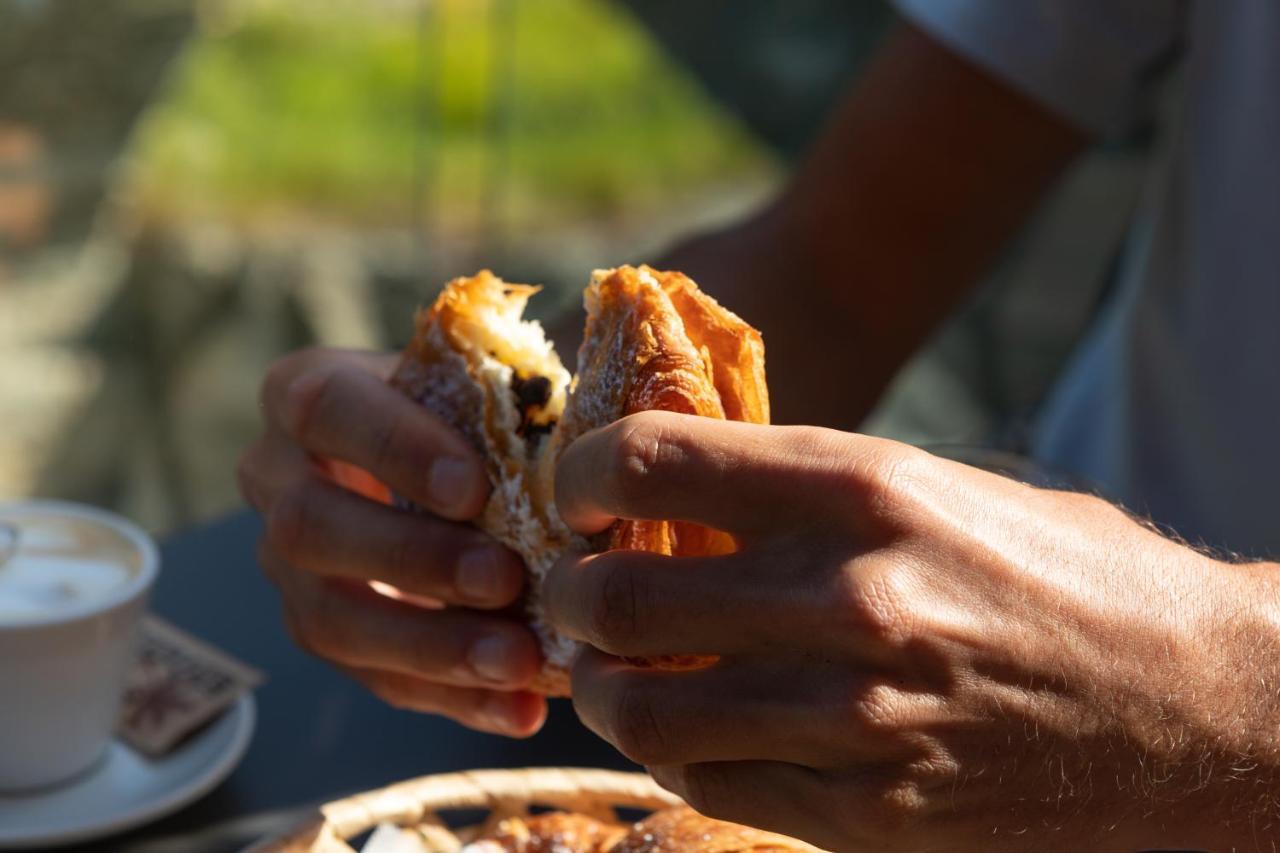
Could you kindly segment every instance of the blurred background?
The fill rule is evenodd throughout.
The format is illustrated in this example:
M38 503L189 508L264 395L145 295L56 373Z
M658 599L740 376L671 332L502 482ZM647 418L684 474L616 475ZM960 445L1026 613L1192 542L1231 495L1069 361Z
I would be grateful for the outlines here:
M487 265L508 279L546 284L533 312L545 318L574 306L590 268L652 259L681 236L738 219L775 192L893 18L880 0L42 0L0 0L0 498L55 496L116 508L161 533L237 508L234 461L257 428L256 388L266 365L281 352L309 344L397 348L410 334L412 310L449 278ZM1025 423L1098 302L1158 136L1148 127L1090 154L1072 171L979 293L905 370L865 429L918 443L985 443L1018 449Z

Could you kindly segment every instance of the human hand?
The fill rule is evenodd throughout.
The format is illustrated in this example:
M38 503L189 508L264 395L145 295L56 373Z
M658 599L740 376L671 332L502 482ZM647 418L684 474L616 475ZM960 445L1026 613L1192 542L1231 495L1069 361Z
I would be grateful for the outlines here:
M1035 489L889 441L807 427L766 427L646 412L585 436L566 450L557 471L557 505L566 523L586 535L622 518L671 518L703 523L735 534L742 550L724 557L676 558L624 551L562 559L544 587L548 613L562 632L590 643L573 670L573 701L584 722L705 814L791 834L838 851L1130 850L1162 846L1253 849L1254 831L1274 816L1278 769L1273 654L1261 654L1278 621L1249 602L1275 598L1275 583L1260 566L1227 566L1165 539L1095 497ZM662 655L720 655L719 662L703 670L673 672L637 667L618 659Z
M518 557L465 522L482 511L489 487L480 459L462 438L428 412L386 384L395 355L314 348L287 355L272 365L261 388L264 434L243 454L238 473L243 494L265 517L266 529L259 551L260 564L282 593L287 624L297 644L340 668L394 706L446 715L473 728L521 737L538 730L545 716L545 700L524 690L541 668L536 637L504 610L519 598L525 573ZM358 467L428 511L420 514L401 510L338 485L349 480L335 462ZM402 593L399 599L374 591L369 582L380 582Z

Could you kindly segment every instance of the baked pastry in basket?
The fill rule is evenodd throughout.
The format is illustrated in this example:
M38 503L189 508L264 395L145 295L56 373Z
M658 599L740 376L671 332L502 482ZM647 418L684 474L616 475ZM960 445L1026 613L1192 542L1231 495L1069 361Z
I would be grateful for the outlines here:
M659 853L675 851L696 851L700 853L784 853L788 851L817 851L805 842L761 830L708 818L687 807L672 807L654 813L628 828L579 814L555 812L524 818L514 817L504 820L490 833L462 848L460 853Z
M704 293L682 273L624 266L595 272L585 294L587 317L576 377L571 379L537 323L521 319L527 302L538 288L504 282L488 271L451 281L432 306L416 317L416 334L390 381L466 436L485 458L493 490L477 524L523 558L531 575L526 606L547 662L534 689L553 695L565 695L575 646L542 619L538 584L566 548L630 548L677 555L704 555L730 552L735 546L729 535L684 522L620 521L590 544L577 539L560 520L554 507L554 468L560 452L581 434L643 410L660 410L767 424L769 415L762 336L757 331ZM666 665L688 665L691 661L668 660Z
M560 853L610 853L628 832L624 826L580 814L556 811L533 816L514 816L502 820L491 833L461 849L466 853Z
M285 834L262 841L244 853L356 853L348 841L374 830L360 849L364 853L642 853L646 851L698 851L702 853L761 853L765 851L823 852L796 839L703 817L644 774L575 768L530 768L521 770L479 770L421 777L328 803ZM646 812L649 816L635 824L623 817L622 810Z

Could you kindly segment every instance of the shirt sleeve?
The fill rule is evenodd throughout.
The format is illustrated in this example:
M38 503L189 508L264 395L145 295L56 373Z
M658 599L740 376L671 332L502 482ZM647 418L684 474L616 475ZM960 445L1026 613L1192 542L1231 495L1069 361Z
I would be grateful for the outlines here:
M1126 130L1147 108L1153 84L1183 41L1186 10L1184 0L893 0L900 15L965 58L1001 78L1086 131L1105 136Z

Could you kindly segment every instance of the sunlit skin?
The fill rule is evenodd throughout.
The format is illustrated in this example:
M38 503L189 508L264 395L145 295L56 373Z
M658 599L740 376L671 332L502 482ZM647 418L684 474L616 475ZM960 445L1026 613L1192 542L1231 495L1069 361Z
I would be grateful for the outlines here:
M1280 638L1272 564L1228 564L1174 543L1095 497L1032 489L892 443L814 427L759 427L645 414L584 437L563 456L557 479L559 509L573 526L590 533L618 517L687 518L735 532L744 547L734 556L680 562L638 553L566 558L551 575L548 602L561 628L590 644L574 670L574 703L584 722L706 813L788 832L838 851L1129 850L1165 846L1268 851L1280 830L1276 651ZM854 427L896 371L969 289L1088 140L1077 130L906 26L882 47L780 199L744 224L687 243L657 265L681 269L764 331L776 421ZM386 385L391 355L311 349L277 361L262 386L264 432L241 460L241 489L267 520L260 561L283 595L286 619L297 641L397 706L446 715L477 729L521 737L538 729L545 702L524 690L540 666L535 638L506 611L523 590L520 562L465 522L481 510L488 488L480 462L459 436ZM428 510L414 516L339 486L335 459L359 467ZM615 656L715 652L722 662L703 672L638 671ZM373 593L370 580L448 604L433 610ZM575 320L560 350L570 354L582 325Z
M742 548L728 557L675 559L630 551L564 558L545 586L549 613L561 631L590 645L573 670L573 699L582 721L706 814L794 834L832 850L1030 850L1129 850L1166 845L1247 848L1280 830L1275 800L1280 788L1280 710L1273 686L1280 671L1271 649L1280 637L1274 564L1224 564L1160 536L1101 499L1025 486L897 443L813 427L765 427L646 412L587 435L569 448L557 470L557 504L567 523L586 535L622 518L673 517L729 530ZM720 654L720 663L698 672L666 672L627 665L619 659L670 654Z
M287 624L300 646L331 662L394 706L446 715L477 729L515 736L532 734L545 718L545 700L524 690L541 665L536 639L515 617L497 612L514 604L523 588L523 567L516 556L465 522L480 512L490 488L480 461L463 439L386 383L395 357L374 353L317 349L298 352L277 361L262 386L263 435L245 452L238 471L243 494L265 517L266 532L258 554L263 568L282 593ZM331 459L358 466L429 512L414 515L338 485ZM370 580L448 604L446 609L426 609L373 592ZM434 464L449 461L439 479L431 477Z
M970 284L1038 194L1082 144L1076 132L905 26L889 40L853 90L786 193L760 216L719 234L692 240L662 265L690 271L705 288L764 329L775 419L834 425L856 424L900 364ZM395 704L448 715L477 728L517 735L532 733L545 713L541 699L517 692L532 676L535 644L497 612L518 598L523 582L519 564L506 552L489 563L490 592L461 596L459 555L480 536L463 522L479 513L487 487L482 467L469 447L436 419L383 386L395 360L390 354L310 350L285 356L272 366L261 391L264 432L240 460L241 489L268 521L260 558L283 593L290 627L303 645L335 662ZM326 459L361 465L436 514L415 519L336 488L334 467ZM498 631L485 656L497 678L480 678L466 663L468 643L453 640L438 660L403 662L404 648L417 648L386 626L405 622L404 634L428 640L452 627L473 642ZM466 609L412 614L368 593L365 580L395 581L408 591L423 591ZM426 495L423 471L443 455L462 461L452 495L443 501ZM838 395L822 384L828 372L811 369L819 352L827 364L854 364ZM581 319L572 318L563 326L559 351L571 356L581 333ZM906 153L908 144L922 146L956 124L944 151ZM938 223L926 229L912 217L931 209ZM877 207L874 198L892 188L896 204ZM954 169L955 162L983 162L982 170ZM382 619L385 608L405 619ZM509 643L510 659L496 656Z

